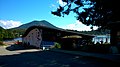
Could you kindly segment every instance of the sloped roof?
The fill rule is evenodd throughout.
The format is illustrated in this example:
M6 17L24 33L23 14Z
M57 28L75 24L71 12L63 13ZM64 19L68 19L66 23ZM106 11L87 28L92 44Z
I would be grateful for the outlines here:
M58 32L67 33L73 35L71 34L76 35L84 36L95 37L93 35L85 34L77 32L65 30L66 29L56 28L52 28L44 26L32 26L28 28L22 37L25 37L31 30L36 28L41 29L54 31Z

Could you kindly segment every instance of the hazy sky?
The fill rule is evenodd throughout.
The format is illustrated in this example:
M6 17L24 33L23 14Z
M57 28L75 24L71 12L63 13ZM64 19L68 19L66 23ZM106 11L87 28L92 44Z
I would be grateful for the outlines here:
M39 20L37 21L44 20L45 20L56 26L64 29L67 29L80 30L78 31L83 30L90 30L90 27L88 27L84 25L80 22L76 20L75 15L74 13L70 13L70 15L64 17L60 17L52 15L51 12L52 11L56 10L56 8L60 5L58 4L64 5L64 3L60 0L0 0L0 26L4 27L5 28L9 28L16 27L23 24L30 22L34 20Z

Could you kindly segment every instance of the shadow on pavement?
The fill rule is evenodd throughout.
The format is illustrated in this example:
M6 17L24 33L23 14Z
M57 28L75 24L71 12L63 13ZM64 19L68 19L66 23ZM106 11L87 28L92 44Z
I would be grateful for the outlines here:
M37 62L41 60L36 59L40 57L38 56L34 56L34 54L37 55L40 53L40 54L43 52L26 52L24 53L16 54L10 55L0 56L0 67L39 67L39 64L41 63ZM42 62L42 64L45 64L45 62ZM42 60L44 60L43 58Z
M12 45L5 48L10 51L23 50L30 49L34 49L32 48L25 48L24 46L20 45L14 45L16 44Z
M115 63L100 61L93 59L85 58L80 56L72 55L61 53L54 52L48 51L40 51L36 52L28 52L12 55L0 56L0 67L118 67L120 66L116 66L118 65Z

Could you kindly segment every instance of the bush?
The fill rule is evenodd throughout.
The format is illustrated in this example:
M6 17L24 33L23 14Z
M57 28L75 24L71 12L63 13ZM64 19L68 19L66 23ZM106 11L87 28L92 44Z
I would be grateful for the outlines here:
M57 48L61 48L61 45L59 43L55 42L55 46L53 47Z
M0 40L0 46L3 46L4 45L2 40L1 42Z

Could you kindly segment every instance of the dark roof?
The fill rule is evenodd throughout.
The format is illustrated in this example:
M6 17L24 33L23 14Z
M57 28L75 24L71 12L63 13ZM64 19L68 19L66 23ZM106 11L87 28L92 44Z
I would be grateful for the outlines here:
M77 32L65 30L66 29L56 28L58 29L48 27L42 26L32 26L28 28L22 37L24 37L33 29L38 28L39 29L50 30L58 32L69 33L75 35L79 35L84 36L95 37L93 35L85 34Z

